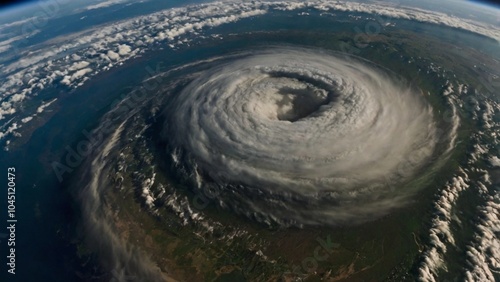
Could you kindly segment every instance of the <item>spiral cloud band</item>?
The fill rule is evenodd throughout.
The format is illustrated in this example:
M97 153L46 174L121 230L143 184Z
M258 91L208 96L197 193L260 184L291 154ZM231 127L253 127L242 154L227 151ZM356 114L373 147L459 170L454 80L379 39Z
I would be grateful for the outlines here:
M213 67L208 71L204 71L169 102L164 135L169 142L174 160L182 159L182 168L196 180L197 189L215 191L220 205L262 221L297 224L334 224L362 221L403 205L414 191L406 188L405 183L416 176L421 168L434 157L439 139L431 109L419 91L412 88L387 71L360 59L314 50L282 47L253 53Z

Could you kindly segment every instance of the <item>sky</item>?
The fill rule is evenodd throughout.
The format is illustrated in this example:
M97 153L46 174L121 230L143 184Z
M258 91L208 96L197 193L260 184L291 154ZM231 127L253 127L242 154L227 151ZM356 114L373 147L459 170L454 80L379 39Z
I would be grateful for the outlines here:
M24 3L31 2L35 2L32 0L4 0L0 2L0 7L15 6L13 5Z
M36 0L4 0L0 1L0 8L14 5L19 4L30 2L36 2ZM495 6L500 7L500 0L468 0L466 1L472 2L488 4L492 4Z
M487 4L491 4L497 7L500 7L500 0L482 0L480 1L472 1L470 2L482 3Z

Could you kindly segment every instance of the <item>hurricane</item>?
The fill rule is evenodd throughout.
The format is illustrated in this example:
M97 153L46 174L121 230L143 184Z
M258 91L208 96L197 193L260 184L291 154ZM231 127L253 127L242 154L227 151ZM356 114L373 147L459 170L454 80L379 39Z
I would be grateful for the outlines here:
M372 218L404 204L415 191L403 185L440 154L436 147L442 136L438 136L431 108L419 90L405 83L395 75L364 60L318 50L277 48L240 56L202 72L177 95L168 102L165 111L167 117L163 134L169 145L168 149L187 173L200 175L196 189L208 189L220 196L219 203L247 216L265 218L269 221L324 224L353 223L359 220Z

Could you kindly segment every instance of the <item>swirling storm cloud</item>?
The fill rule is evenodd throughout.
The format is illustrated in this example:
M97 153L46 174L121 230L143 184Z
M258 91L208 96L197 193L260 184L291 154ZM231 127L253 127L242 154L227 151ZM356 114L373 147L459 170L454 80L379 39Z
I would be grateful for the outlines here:
M414 191L403 184L409 179L416 176L420 168L437 155L436 145L439 141L431 108L418 90L410 86L395 75L367 61L313 49L278 47L242 56L204 71L181 92L170 101L165 111L168 117L163 134L175 159L183 154L181 166L195 176L197 189L216 190L218 204L230 207L247 216L261 218L265 221L298 224L324 224L353 223L375 218L405 204Z

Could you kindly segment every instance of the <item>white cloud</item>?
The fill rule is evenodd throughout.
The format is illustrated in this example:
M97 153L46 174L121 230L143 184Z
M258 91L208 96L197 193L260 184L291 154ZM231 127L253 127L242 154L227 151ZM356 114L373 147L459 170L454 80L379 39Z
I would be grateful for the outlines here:
M119 54L118 54L115 52L111 50L110 49L107 53L107 57L111 59L116 61L117 60L120 58Z
M33 119L33 116L28 116L30 117L26 117L21 120L22 122L23 123L27 123Z
M121 4L131 1L129 0L108 0L97 4L87 6L85 9L87 10L91 10L103 8L108 7L115 5Z
M39 106L37 109L37 114L40 114L41 113L48 107L58 99L56 98L52 100Z
M491 165L496 167L500 167L500 158L496 156L493 156L489 158L489 161Z
M19 102L23 101L26 97L26 95L24 94L16 94L11 97L10 101L16 103L14 102Z
M432 226L429 232L430 242L429 248L423 255L424 260L419 269L419 281L438 281L438 271L443 267L443 257L447 250L447 245L454 245L455 241L451 231L452 211L460 194L469 187L469 181L468 176L462 169L459 175L455 176L446 186L441 192L439 199L436 201L435 206L436 214L432 220Z
M71 81L73 81L82 78L87 74L92 72L92 69L90 68L83 68L85 69L81 69L73 73L71 77Z
M69 69L69 71L73 71L85 68L88 66L89 66L90 63L85 61L81 61L79 62L75 62Z
M500 233L500 193L497 191L494 196L488 195L486 204L480 208L479 218L479 223L477 226L477 231L474 237L473 243L467 247L466 253L467 257L468 269L465 274L467 282L482 281L496 281L495 276L500 269L500 240L498 236Z
M131 47L125 44L123 44L118 46L118 54L123 56L124 55L129 54L131 51Z
M6 128L8 129L0 133L0 140L4 138L10 134L15 134L15 130L20 128L17 123L13 123L10 127Z
M66 75L61 81L62 84L70 86L68 85L71 85L71 76Z
M7 116L12 115L16 112L15 108L13 108L11 103L7 102L3 102L2 105L2 107L0 109L0 120L4 119Z

